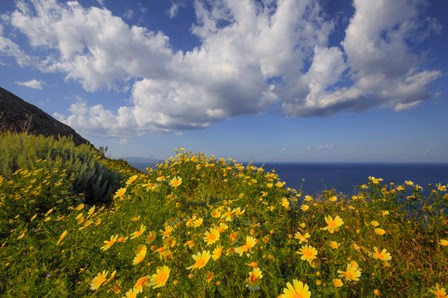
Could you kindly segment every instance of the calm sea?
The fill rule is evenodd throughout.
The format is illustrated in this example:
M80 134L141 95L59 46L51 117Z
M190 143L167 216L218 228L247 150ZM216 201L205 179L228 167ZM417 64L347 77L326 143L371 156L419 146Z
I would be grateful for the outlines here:
M424 188L429 184L441 183L448 184L448 163L408 163L404 164L392 163L376 164L370 163L264 163L266 164L253 163L257 166L261 166L268 171L275 170L280 177L282 181L286 182L286 186L298 189L302 189L304 193L311 194L315 194L327 189L335 189L339 192L343 192L347 194L352 194L355 187L368 182L368 177L373 176L377 178L383 178L385 183L394 182L397 184L401 184L408 179L420 185ZM149 164L140 164L134 163L133 166L143 171Z

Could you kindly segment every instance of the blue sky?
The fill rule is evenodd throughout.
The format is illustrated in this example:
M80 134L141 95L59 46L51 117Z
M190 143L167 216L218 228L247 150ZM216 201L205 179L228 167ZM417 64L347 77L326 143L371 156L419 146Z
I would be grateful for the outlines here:
M448 162L448 89L447 84L448 56L448 2L443 0L371 0L260 0L256 1L226 0L158 0L136 1L92 0L72 1L41 0L3 1L0 7L0 85L73 127L96 146L109 146L108 154L114 158L136 156L164 159L173 155L173 149L183 147L189 150L242 161L339 162Z

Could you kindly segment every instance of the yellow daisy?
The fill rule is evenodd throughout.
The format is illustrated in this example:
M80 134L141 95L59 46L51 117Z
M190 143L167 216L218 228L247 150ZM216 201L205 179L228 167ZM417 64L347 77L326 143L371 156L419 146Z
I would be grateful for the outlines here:
M442 246L448 246L448 240L446 239L440 239L439 244Z
M256 240L255 238L250 236L246 236L246 243L243 245L239 247L235 248L235 252L241 255L246 252L249 252L256 244Z
M310 262L315 259L318 253L316 249L316 248L313 247L308 245L305 245L300 249L299 254L301 254L301 260L305 260L309 262Z
M254 268L250 273L249 271L249 276L247 280L247 285L248 287L251 291L256 290L259 288L258 286L262 277L263 277L262 272L259 268Z
M302 282L295 279L294 279L292 284L288 281L287 286L283 291L283 295L282 293L279 297L284 298L293 298L298 297L305 298L309 298L311 297L311 293L308 285Z
M172 179L171 179L169 184L173 187L176 188L182 184L182 178L175 176L177 177L175 177Z
M387 232L383 229L379 228L375 228L374 233L375 231L375 234L382 236Z
M381 252L379 251L377 247L374 247L374 252L370 255L375 259L383 261L387 261L391 260L392 256L391 258L390 252L389 254L386 249L382 249Z
M97 274L93 279L91 283L91 290L96 290L106 281L108 273L108 271L104 270L104 271Z
M134 239L140 237L146 230L146 226L142 225L141 225L140 229L137 231L132 233L131 235L131 239Z
M109 249L117 240L118 239L118 235L113 236L113 234L110 238L110 240L106 240L104 241L105 245L101 247L101 250L105 251Z
M142 262L145 258L147 252L147 248L146 245L140 245L137 249L136 256L135 256L133 261L133 265L136 265Z
M195 261L195 263L191 266L187 267L187 269L200 269L204 267L205 267L211 256L210 252L205 250L203 250L201 254L201 251L194 255L192 255L192 257Z
M60 245L68 233L67 229L66 231L65 229L60 236L58 241L57 244L58 245Z
M294 238L299 240L300 243L304 242L308 242L307 238L311 237L309 233L301 234L300 232L296 232L295 236L294 237Z
M339 275L340 277L344 277L347 281L358 281L361 275L362 270L358 267L358 264L354 261L347 265L346 271L344 271L338 270Z
M218 241L220 237L220 233L219 232L216 228L213 228L209 230L211 231L206 231L205 234L204 238L203 238L207 245L211 245Z
M219 244L213 251L212 254L212 259L215 261L219 259L222 253L223 249Z
M343 283L341 279L337 278L335 279L333 279L333 284L336 288L344 286L343 285Z
M116 198L123 199L123 198L125 194L127 189L125 188L121 188L117 190L114 196L114 198ZM84 205L83 206L84 208Z
M431 288L430 292L434 294L436 298L444 298L448 297L446 292L445 288L441 287L437 282L436 285L432 288Z
M335 216L334 220L331 216L326 216L325 219L327 226L322 229L324 230L328 230L328 232L332 234L333 233L339 231L340 227L344 224L343 220L338 216Z
M158 267L156 271L156 274L152 275L149 285L153 287L153 288L157 288L164 287L169 277L170 273L170 268L167 266L161 266L163 267Z
M144 276L140 278L139 278L134 286L134 291L137 293L141 293L143 290L143 286L149 286L148 281L148 276Z

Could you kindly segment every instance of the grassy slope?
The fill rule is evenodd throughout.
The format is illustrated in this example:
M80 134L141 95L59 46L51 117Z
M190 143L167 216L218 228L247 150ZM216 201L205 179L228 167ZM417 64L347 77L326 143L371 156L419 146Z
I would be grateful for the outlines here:
M139 173L129 177L117 192L113 203L109 208L84 205L75 200L43 213L38 213L28 221L19 218L10 220L8 235L1 238L0 291L2 296L29 296L38 297L83 296L120 297L133 290L139 278L143 285L140 296L185 297L274 297L284 292L287 283L297 279L307 285L313 296L330 297L366 297L378 294L388 297L433 297L437 282L441 287L448 285L448 247L443 240L448 239L446 210L448 199L445 185L435 186L429 197L422 197L419 185L382 185L380 180L371 178L354 197L326 192L317 197L311 197L286 188L276 175L255 167L193 153L181 151L148 174ZM0 202L13 198L18 201L29 199L30 180L21 180L12 191L8 179L0 177ZM201 269L186 269L196 263L192 255L203 252L217 253L222 247L222 254L215 260L211 257ZM160 276L163 266L169 269L168 279L163 285L155 283ZM390 261L378 259L375 248L391 255ZM105 274L106 282L98 282L101 273ZM332 222L338 216L343 223L336 222L332 229ZM214 242L210 236L213 232L218 239ZM338 278L344 284L336 288ZM53 193L61 195L56 186ZM259 269L263 277L254 273Z

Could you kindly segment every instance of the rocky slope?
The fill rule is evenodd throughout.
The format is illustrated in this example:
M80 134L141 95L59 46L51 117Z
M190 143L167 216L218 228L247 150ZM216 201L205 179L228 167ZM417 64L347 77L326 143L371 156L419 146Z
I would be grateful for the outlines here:
M75 130L55 119L37 107L25 101L8 91L0 87L0 130L6 130L18 132L24 131L34 135L55 136L53 137L64 136L71 136L75 144L90 144L90 142L77 133Z

